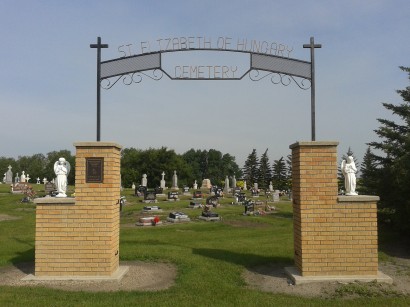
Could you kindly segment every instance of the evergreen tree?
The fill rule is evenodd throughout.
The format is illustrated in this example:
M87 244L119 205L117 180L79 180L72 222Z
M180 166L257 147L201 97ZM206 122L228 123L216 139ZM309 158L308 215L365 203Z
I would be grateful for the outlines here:
M400 230L410 234L410 226L409 222L410 218L410 85L403 90L396 91L403 98L403 103L396 105L389 103L383 103L383 106L399 117L400 121L396 122L386 119L377 119L381 125L375 132L381 140L368 143L371 147L382 152L384 155L374 155L375 162L380 166L379 178L380 182L378 191L381 201L381 207L389 208L393 214L392 218L395 226ZM400 67L401 69L409 74L408 78L410 79L410 68Z
M287 186L290 191L292 188L292 156L290 153L287 157L286 164L286 174Z
M273 175L272 179L274 188L281 191L283 190L287 190L288 189L287 182L286 169L286 165L283 157L282 156L279 160L275 160L273 166Z
M259 162L257 156L256 149L253 149L252 153L248 155L247 159L245 162L243 169L243 175L248 187L252 187L255 182L256 184L258 180L258 176Z
M380 170L377 165L375 157L371 151L370 147L368 147L365 154L363 158L363 162L360 169L361 173L361 184L358 190L359 190L360 194L372 195L376 195L377 193L379 182Z
M269 186L269 182L270 182L272 176L271 173L271 168L268 155L267 154L268 149L266 149L266 150L260 159L258 171L258 183L260 188L267 190Z

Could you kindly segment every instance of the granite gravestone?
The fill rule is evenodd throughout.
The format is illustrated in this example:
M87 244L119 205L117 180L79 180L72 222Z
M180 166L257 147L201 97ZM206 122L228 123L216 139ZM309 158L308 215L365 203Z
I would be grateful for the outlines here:
M5 183L8 184L12 184L13 182L13 174L11 170L12 167L9 164L8 169L8 170L5 175Z

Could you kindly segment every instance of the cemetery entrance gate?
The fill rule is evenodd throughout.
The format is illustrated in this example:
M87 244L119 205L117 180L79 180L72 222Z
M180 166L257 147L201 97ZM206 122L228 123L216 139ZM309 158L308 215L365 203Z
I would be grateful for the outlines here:
M266 52L254 52L241 50L238 45L236 49L231 49L226 40L219 38L215 49L209 44L196 45L187 38L184 44L178 43L179 48L165 49L153 52L148 52L136 55L125 56L101 62L101 49L108 48L108 44L102 44L99 36L96 44L91 44L90 48L97 48L97 141L100 141L101 96L100 88L110 89L120 80L127 85L141 82L143 75L157 81L165 75L172 80L241 80L247 75L253 82L269 77L273 83L287 86L293 81L300 88L304 90L311 89L311 140L316 141L315 114L315 83L314 52L315 48L321 48L321 44L315 44L312 36L309 43L302 46L310 49L311 62L304 61L283 56L285 50L277 49L277 45L275 55L269 53L272 49L272 44L270 48L262 49L260 45L254 50ZM175 75L171 76L163 67L163 54L171 52L188 52L191 51L207 51L220 52L243 53L249 54L249 68L242 74L238 76L230 74L228 66L213 66L213 78L210 78L211 72L210 66L197 66L193 69L179 66L175 67ZM268 42L263 42L268 47ZM208 67L208 74L205 73ZM222 44L218 43L222 39Z

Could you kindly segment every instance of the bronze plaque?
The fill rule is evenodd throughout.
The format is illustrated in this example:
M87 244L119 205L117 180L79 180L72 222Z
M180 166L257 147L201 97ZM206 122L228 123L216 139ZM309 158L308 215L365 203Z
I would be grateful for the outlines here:
M104 169L103 164L104 166L104 158L86 158L86 183L103 183L103 174Z

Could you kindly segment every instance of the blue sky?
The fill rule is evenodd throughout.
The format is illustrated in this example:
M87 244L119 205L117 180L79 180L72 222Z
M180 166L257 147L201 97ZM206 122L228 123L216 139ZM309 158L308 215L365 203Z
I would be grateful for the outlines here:
M381 102L401 103L401 98L395 91L408 86L407 76L397 66L410 66L410 4L408 0L388 1L257 1L34 1L0 0L0 105L1 109L0 156L14 157L63 149L74 151L74 141L96 141L96 50L88 48L100 35L109 48L102 51L102 59L107 60L119 57L118 46L130 44L137 49L141 42L174 37L206 36L215 41L219 37L230 37L235 40L244 38L285 44L292 47L291 58L310 61L309 50L301 48L313 35L322 48L316 50L316 140L339 141L339 156L345 153L350 145L360 163L368 143L376 139L377 118L396 119L382 107ZM165 146L181 154L190 149L216 149L234 155L240 167L254 147L260 157L267 147L271 162L290 153L289 145L297 141L309 141L311 136L310 125L310 91L300 90L294 83L288 86L274 85L267 78L256 83L247 78L240 81L173 81L164 76L159 82L146 78L141 83L128 86L118 82L111 90L102 90L101 141L114 141L124 146L144 149ZM186 52L170 56L164 64L172 68L176 65L226 65L242 59L234 59L234 55Z

